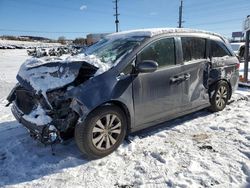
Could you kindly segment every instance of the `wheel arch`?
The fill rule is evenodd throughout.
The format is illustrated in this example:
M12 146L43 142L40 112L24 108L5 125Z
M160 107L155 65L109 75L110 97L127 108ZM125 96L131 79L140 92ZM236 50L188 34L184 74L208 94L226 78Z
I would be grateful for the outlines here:
M102 106L109 105L114 105L120 108L123 112L126 117L127 129L127 134L130 133L131 127L131 115L127 106L123 102L116 100L112 100L105 102L100 105L96 107L92 110L90 111L88 115L92 113L91 112L97 109Z

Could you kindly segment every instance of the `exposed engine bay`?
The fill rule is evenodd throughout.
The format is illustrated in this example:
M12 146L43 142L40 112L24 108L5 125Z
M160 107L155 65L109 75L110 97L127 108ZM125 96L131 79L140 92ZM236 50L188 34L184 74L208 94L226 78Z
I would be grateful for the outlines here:
M94 76L98 68L86 62L75 61L75 62L62 63L58 62L52 62L36 66L21 68L17 77L19 82L9 95L8 101L15 104L12 107L12 111L18 121L28 128L30 135L45 144L49 144L67 139L73 136L74 127L78 120L79 116L72 108L72 99L66 93ZM63 84L59 83L50 83L57 81L57 78L64 81ZM36 83L39 85L40 90L36 89ZM36 74L34 74L32 69L36 70ZM51 89L51 86L59 86ZM45 90L40 89L45 87ZM26 79L27 75L29 79Z

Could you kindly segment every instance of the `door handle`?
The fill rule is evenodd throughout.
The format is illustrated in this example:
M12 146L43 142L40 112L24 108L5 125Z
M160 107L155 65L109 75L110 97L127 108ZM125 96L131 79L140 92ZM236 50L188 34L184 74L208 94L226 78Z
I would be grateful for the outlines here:
M173 85L174 83L178 84L182 82L183 80L184 82L184 75L180 75L182 76L175 76L170 78L170 81Z
M190 79L191 75L189 73L185 73L184 76L185 81Z
M170 78L170 81L173 85L174 83L178 84L182 82L190 79L191 75L189 73L185 73L185 74L179 76L175 76Z

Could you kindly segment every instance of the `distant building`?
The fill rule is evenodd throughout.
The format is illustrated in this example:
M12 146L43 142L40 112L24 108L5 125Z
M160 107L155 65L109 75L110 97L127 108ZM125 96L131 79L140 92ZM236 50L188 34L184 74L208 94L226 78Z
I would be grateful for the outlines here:
M244 39L244 33L240 31L236 32L232 32L232 41L243 41Z
M110 33L98 33L94 34L88 34L87 37L87 44L88 46L93 44L104 38L105 36L109 34Z

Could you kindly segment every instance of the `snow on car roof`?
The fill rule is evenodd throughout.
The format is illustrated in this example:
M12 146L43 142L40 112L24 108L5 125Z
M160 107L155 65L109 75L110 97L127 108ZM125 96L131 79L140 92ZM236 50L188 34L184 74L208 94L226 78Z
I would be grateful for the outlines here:
M152 37L158 35L162 34L179 33L194 33L207 34L211 35L216 36L224 40L224 37L219 34L212 32L211 32L200 30L185 28L150 28L148 29L142 29L125 31L111 34L106 36L106 38L110 39L125 38L133 37L138 36Z

